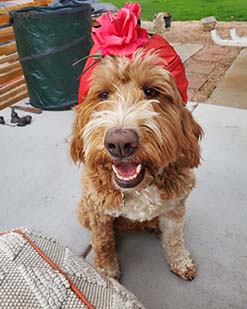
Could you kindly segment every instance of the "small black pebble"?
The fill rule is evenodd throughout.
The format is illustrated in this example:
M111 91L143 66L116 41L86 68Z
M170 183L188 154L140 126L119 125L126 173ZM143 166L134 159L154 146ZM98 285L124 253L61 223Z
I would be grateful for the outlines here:
M0 124L5 125L5 121L3 116L0 116Z
M17 113L16 111L15 113L15 108L13 107L11 107L11 118L10 122L13 123L18 123L20 120L21 119Z
M11 121L9 122L14 123L19 123L19 122L21 118L18 116L17 117L15 116L13 117L11 117Z
M17 124L18 127L23 127L27 125L26 120L24 118L20 118Z
M22 117L22 119L25 119L26 123L26 124L30 124L32 120L32 117L29 115L25 115L27 116Z

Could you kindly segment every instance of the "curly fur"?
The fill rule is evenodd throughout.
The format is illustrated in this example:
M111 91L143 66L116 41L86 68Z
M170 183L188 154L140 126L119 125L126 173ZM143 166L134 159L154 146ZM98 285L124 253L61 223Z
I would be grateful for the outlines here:
M106 56L93 72L89 92L84 102L75 108L76 115L73 127L73 133L71 145L71 157L75 163L84 162L81 178L83 193L77 208L77 214L81 223L92 231L92 245L95 252L95 264L104 274L118 278L120 274L116 254L116 244L114 232L137 229L142 231L146 228L157 232L160 228L162 245L171 270L183 278L191 280L195 274L195 264L184 245L183 234L183 223L185 211L184 203L189 193L195 185L195 180L192 170L200 164L200 148L198 141L202 135L202 130L185 107L182 101L173 76L159 64L163 61L155 54L149 53L144 56L142 49L138 49L132 58ZM104 145L104 139L107 131L113 127L122 128L130 128L136 131L139 137L138 149L126 160L130 162L141 162L145 167L145 177L139 185L131 189L122 189L115 183L112 166L116 160L108 153ZM148 99L143 92L148 87L155 89L157 93L156 98ZM99 94L106 90L110 96L102 101Z

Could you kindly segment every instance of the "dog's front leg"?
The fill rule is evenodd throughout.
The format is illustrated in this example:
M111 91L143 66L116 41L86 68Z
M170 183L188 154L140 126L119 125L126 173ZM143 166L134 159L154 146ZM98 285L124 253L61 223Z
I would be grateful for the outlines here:
M176 205L168 208L165 213L160 216L160 229L162 233L162 245L164 249L166 257L170 267L170 270L176 274L184 279L188 280L192 280L195 276L196 270L194 262L189 252L184 245L183 231L184 219L185 210L184 201L180 202Z
M120 273L119 266L116 254L116 244L114 232L113 225L114 218L104 215L97 214L91 224L92 236L92 246L94 250L95 254L94 260L94 264L99 271L105 275L116 279L120 279Z

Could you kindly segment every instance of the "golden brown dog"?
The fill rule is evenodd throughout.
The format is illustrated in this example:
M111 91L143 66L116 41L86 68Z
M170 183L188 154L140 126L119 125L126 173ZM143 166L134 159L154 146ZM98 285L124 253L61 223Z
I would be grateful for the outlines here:
M142 48L138 48L131 58L106 56L93 72L89 92L84 102L76 107L76 116L73 128L73 136L71 146L71 155L74 162L84 162L84 167L81 176L83 191L77 210L77 214L81 223L92 231L92 246L95 252L94 265L108 276L119 277L120 273L116 252L116 243L114 234L116 230L141 229L147 228L152 229L159 228L162 234L161 239L167 261L172 271L185 279L192 280L195 275L196 270L194 262L184 244L183 233L183 227L185 211L185 200L195 184L195 179L192 169L200 164L200 148L198 142L202 135L202 130L184 105L172 74L159 65L162 61L157 54L149 52L144 56Z

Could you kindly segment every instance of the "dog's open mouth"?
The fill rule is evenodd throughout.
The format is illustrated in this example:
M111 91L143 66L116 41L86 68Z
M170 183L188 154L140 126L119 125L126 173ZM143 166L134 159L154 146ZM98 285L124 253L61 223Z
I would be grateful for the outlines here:
M145 169L143 165L138 163L130 162L124 162L126 163L121 162L112 166L114 173L115 178L114 176L115 181L119 187L126 188L131 188L136 186L143 180L145 173Z

